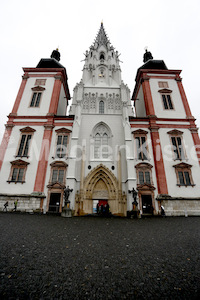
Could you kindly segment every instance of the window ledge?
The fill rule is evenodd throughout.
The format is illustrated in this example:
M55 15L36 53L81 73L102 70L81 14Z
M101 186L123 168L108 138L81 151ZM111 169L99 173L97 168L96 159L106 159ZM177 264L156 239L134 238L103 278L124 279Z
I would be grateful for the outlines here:
M182 187L193 187L197 185L194 184L187 185L181 184L177 184L177 186Z
M190 159L184 158L185 159L178 158L174 159L176 158L172 159L175 161L184 161L182 162L187 161Z
M10 180L6 181L10 184L11 183L16 183L14 184L21 183L22 184L26 182L24 181L17 181Z
M148 158L144 159L136 158L134 159L137 161L150 161L152 159Z
M19 157L22 158L27 158L27 159L31 156L24 156L16 155L15 158Z
M68 158L68 156L66 155L63 157L52 156L52 159L61 159L59 160L63 159L67 160Z

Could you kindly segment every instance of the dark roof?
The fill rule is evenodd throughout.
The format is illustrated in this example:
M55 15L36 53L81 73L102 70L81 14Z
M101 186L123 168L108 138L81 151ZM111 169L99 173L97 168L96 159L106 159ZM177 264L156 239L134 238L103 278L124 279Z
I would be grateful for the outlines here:
M138 68L135 80L137 83L138 77L141 69L142 70L168 70L167 66L166 66L164 61L163 60L159 60L149 59L146 63L139 68ZM136 91L137 91L137 86L138 86L136 82L136 85L133 92L132 100L134 99Z
M64 68L65 70L65 67L60 64L56 59L52 58L48 58L46 59L42 58L39 62L37 66L35 67L38 68Z
M147 69L168 70L168 69L163 60L155 60L151 59L149 60L137 70L139 71L141 69Z

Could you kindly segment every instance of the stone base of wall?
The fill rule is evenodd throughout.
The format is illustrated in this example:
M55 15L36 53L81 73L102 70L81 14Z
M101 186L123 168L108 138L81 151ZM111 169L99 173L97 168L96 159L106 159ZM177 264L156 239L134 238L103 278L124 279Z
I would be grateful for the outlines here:
M0 194L0 211L3 211L4 209L4 205L8 200L8 204L7 211L13 211L14 207L14 203L17 199L18 200L17 211L22 212L27 212L31 213L36 212L42 212L43 210L43 201L46 196L41 193L34 193L32 194L20 194L16 195L4 194Z
M166 199L157 198L158 201L161 201L161 205L165 206L164 207L166 216L200 216L200 198L175 198L171 197L167 198L166 196Z

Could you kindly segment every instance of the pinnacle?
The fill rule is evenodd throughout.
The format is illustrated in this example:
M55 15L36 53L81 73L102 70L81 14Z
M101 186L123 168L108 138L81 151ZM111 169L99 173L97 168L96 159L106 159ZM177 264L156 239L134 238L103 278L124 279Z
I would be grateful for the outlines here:
M95 40L95 44L96 42L98 46L105 45L107 48L107 44L110 43L110 42L105 31L103 24L103 22L101 22L101 25L98 33Z

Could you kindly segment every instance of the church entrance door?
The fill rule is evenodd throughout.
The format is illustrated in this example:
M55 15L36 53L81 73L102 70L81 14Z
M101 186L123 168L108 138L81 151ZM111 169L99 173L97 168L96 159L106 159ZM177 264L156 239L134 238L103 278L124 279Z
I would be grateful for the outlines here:
M108 168L101 164L90 171L90 172L84 180L83 185L83 189L79 195L80 195L78 199L78 193L76 202L77 204L75 208L75 215L84 215L93 213L95 207L94 203L98 203L95 201L103 201L108 202L110 212L115 215L125 216L126 212L126 199L125 194L122 198L122 192L119 188L119 183L117 179L113 173Z
M142 208L143 214L153 214L153 209L152 200L152 196L150 195L142 195Z
M59 212L60 202L61 197L61 193L51 193L50 196L49 208L49 212L59 213L57 212Z
M107 203L108 205L108 200L104 200L105 199L101 200L93 200L93 213L99 214L104 207L104 211L105 210Z

